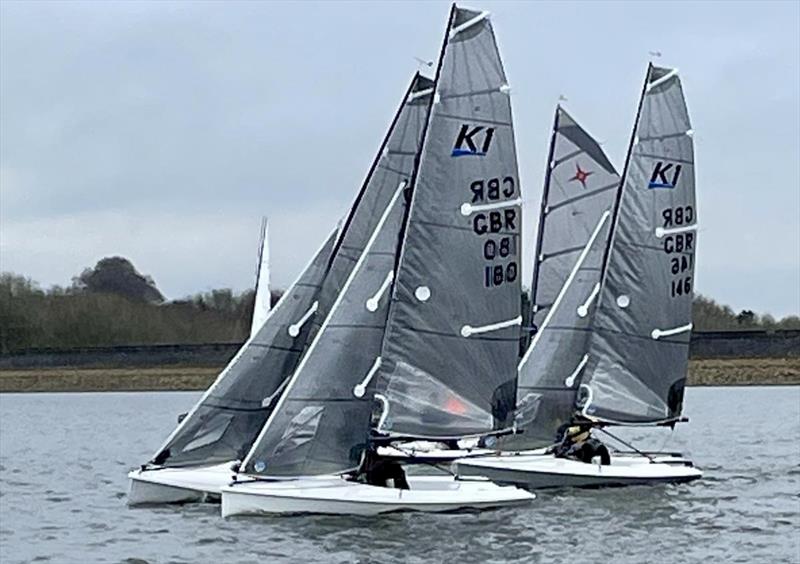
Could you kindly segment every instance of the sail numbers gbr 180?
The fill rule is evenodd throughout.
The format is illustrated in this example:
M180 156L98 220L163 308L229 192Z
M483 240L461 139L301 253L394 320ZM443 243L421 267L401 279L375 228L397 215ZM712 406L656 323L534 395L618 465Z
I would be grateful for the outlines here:
M519 274L517 239L516 235L518 220L518 213L514 206L519 204L515 178L511 175L484 179L476 179L469 184L470 203L465 205L462 211L473 212L472 223L472 232L483 240L482 249L483 258L486 262L483 268L483 278L485 287L495 287L514 282Z

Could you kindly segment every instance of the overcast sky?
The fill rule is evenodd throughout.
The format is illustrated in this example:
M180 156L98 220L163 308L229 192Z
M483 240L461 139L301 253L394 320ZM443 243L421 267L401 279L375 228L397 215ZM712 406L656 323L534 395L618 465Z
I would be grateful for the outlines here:
M437 57L449 5L443 2L397 3L121 2L2 2L0 9L0 268L32 277L43 285L67 285L73 275L107 255L125 255L171 299L217 287L247 288L253 284L260 215L270 217L274 284L286 287L352 202L420 57L427 60ZM656 63L679 67L695 131L700 226L696 289L737 309L748 308L783 316L800 310L800 2L723 3L475 2L469 6L490 9L512 91L522 186L526 200L525 248L532 247L553 109L560 94L568 97L567 109L602 142L611 159L621 169L650 50L663 53ZM524 279L529 282L531 261L527 259Z

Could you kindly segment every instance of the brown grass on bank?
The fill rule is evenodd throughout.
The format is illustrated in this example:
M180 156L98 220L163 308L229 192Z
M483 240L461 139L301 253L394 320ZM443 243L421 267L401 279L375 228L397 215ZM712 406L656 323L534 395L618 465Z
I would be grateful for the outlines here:
M20 370L0 370L0 392L76 392L99 391L161 391L204 390L213 382L221 368L217 367L160 367L156 368L59 368ZM689 386L740 385L800 385L800 357L767 359L707 359L690 361Z

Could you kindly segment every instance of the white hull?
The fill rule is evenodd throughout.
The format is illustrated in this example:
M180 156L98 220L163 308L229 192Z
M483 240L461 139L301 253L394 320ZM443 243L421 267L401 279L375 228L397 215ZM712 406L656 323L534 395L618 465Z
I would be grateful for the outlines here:
M199 502L219 500L222 487L231 482L235 473L230 469L233 463L229 462L218 465L203 467L175 468L164 468L148 470L136 470L129 473L130 483L130 489L128 497L128 505L161 504Z
M302 513L365 515L374 515L398 511L443 512L470 509L483 509L530 503L535 497L529 492L513 487L496 485L484 479L460 481L450 476L408 476L409 490L375 486L346 480L337 476L324 477L304 478L294 480L238 482L222 489L222 517L238 515L289 514Z
M501 455L457 460L452 466L458 476L483 476L501 484L510 484L529 489L580 487L592 488L651 484L688 482L702 477L702 472L692 466L690 461L673 455L652 455L653 461L640 455L628 455L612 454L611 465L589 463L563 458L557 458L550 454L509 453Z

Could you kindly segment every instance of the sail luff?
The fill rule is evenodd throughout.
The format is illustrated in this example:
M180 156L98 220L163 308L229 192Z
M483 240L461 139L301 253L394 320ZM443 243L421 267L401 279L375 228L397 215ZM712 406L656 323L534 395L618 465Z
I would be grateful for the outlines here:
M538 331L534 324L534 317L537 311L538 297L537 299L538 280L543 244L543 237L547 216L546 212L553 167L553 162L558 130L558 124L560 112L560 104L556 109L554 117L546 166L545 178L540 207L539 221L537 228L536 247L535 252L530 294L531 309L530 316L530 324L535 327L530 332Z
M409 202L405 209L405 214L401 226L398 251L396 255L395 272L399 272L404 258L407 235L407 224L414 205L417 179L421 158L421 153L426 141L431 121L433 107L437 100L439 81L446 48L449 38L449 32L456 10L456 6L453 2L448 19L447 31L443 39L433 80L432 93L432 100L427 109L425 124L417 152L415 156L414 165L409 185ZM392 284L392 299L396 290L396 285Z
M638 129L649 77L653 66L650 62L648 66L644 83L640 95L633 127L620 180L620 188L617 192L612 214L612 220L609 241L604 253L601 268L601 294L606 282L607 267L609 256L614 246L614 242L618 227L619 211L620 206L623 196L632 154Z
M422 75L417 71L412 78L399 106L396 111L390 123L389 127L373 160L366 176L354 200L344 221L341 233L345 233L354 219L356 212L368 189L370 181L384 154L405 106L413 92L416 83ZM330 269L334 259L343 241L344 237L339 237L337 240L327 268Z

